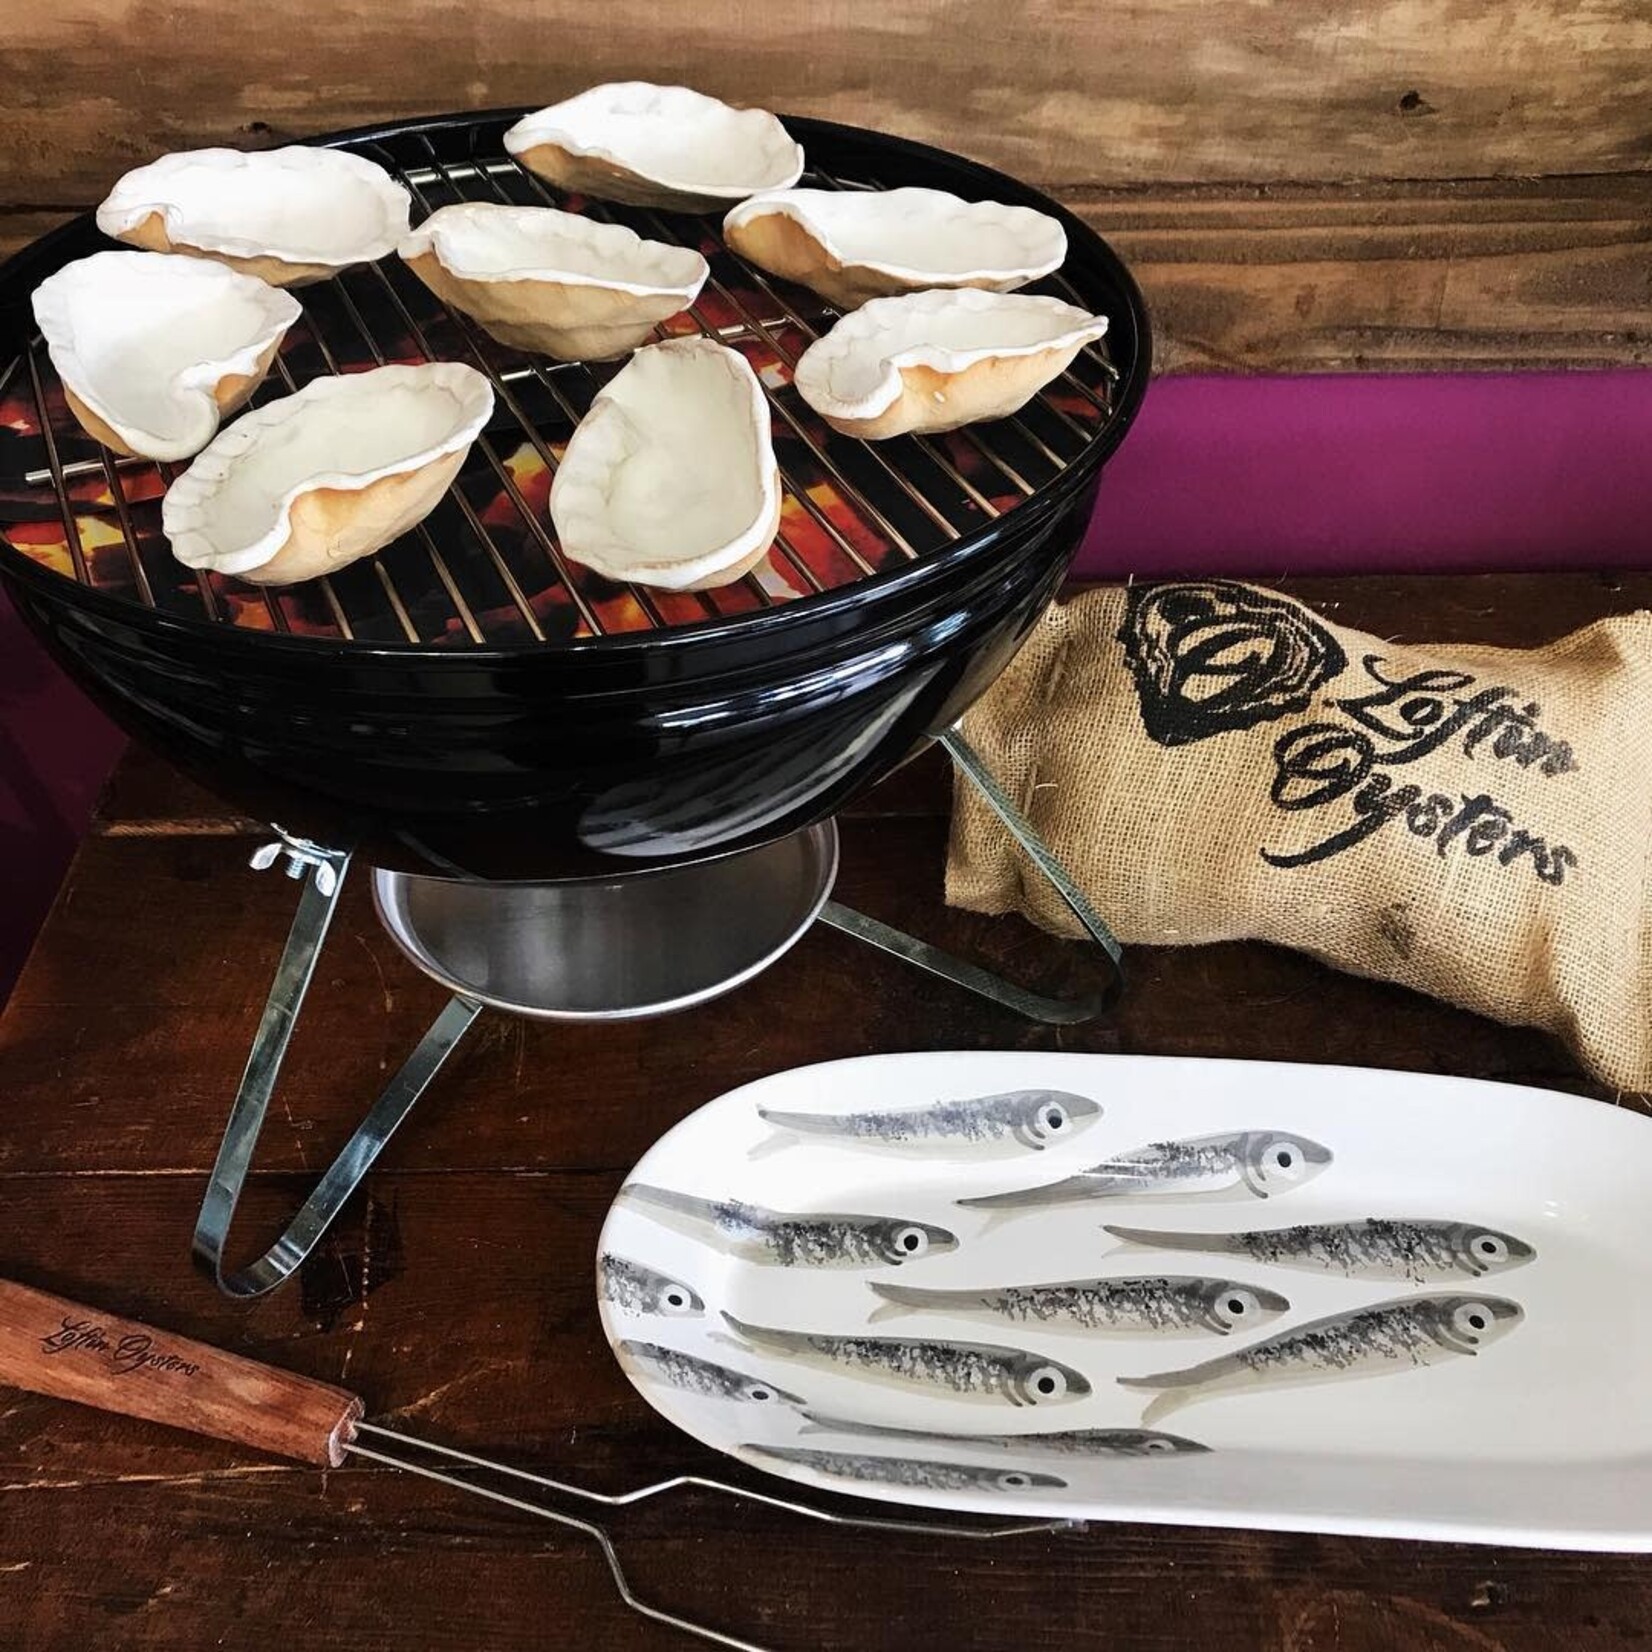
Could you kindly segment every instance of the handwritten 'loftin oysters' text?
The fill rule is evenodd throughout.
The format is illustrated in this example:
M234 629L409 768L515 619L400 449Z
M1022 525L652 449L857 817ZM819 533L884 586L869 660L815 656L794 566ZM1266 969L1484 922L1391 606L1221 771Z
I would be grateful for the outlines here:
M168 1372L188 1378L196 1376L201 1368L199 1364L157 1347L153 1336L145 1332L125 1332L111 1339L102 1327L89 1320L75 1320L65 1317L59 1329L41 1338L43 1351L51 1355L79 1352L108 1356L111 1367L118 1375L131 1375L141 1371Z
M1306 866L1341 853L1398 820L1417 837L1431 838L1441 859L1457 849L1470 857L1493 857L1505 868L1527 863L1540 881L1559 886L1579 861L1574 851L1516 824L1512 812L1486 791L1448 794L1414 782L1397 783L1391 771L1458 741L1469 758L1481 751L1549 778L1579 769L1569 742L1552 738L1537 726L1542 707L1503 685L1477 689L1471 672L1428 669L1397 678L1385 674L1382 657L1368 654L1361 663L1376 687L1370 692L1329 701L1353 723L1315 722L1285 734L1273 746L1276 771L1269 793L1275 805L1286 812L1319 809L1348 799L1354 819L1306 849L1286 852L1262 849L1262 858L1276 867Z

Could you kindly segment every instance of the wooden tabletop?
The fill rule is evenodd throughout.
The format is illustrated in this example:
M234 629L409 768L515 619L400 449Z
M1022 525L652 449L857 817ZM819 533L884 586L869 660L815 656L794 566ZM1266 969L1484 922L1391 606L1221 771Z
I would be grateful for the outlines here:
M1137 952L1129 998L1115 1017L1075 1030L1036 1028L821 927L757 981L699 1012L633 1027L551 1026L486 1015L295 1285L250 1309L228 1304L190 1267L188 1235L294 902L291 884L246 869L254 828L139 753L123 765L0 1025L0 1273L357 1390L380 1421L612 1491L681 1470L748 1476L671 1430L634 1393L603 1345L589 1276L597 1229L626 1169L671 1122L728 1088L795 1064L882 1050L1044 1048L1327 1060L1470 1075L1591 1092L1560 1046L1258 945ZM250 1459L224 1446L44 1400L0 1392L0 1643L21 1648L431 1649L689 1646L625 1611L589 1541L367 1464L327 1472ZM1628 1648L1652 1633L1652 1568L1639 1559L1127 1525L978 1545L840 1531L694 1494L620 1514L612 1526L640 1594L786 1652L942 1647L1265 1648L1272 1652ZM444 1001L377 926L360 876L347 892L299 1030L240 1228L243 1246L264 1243ZM1076 988L1091 970L1083 951L1020 924L947 912L940 903L946 793L939 765L927 761L885 786L846 821L839 899L1047 989ZM1652 575L1298 581L1289 587L1347 622L1411 640L1539 641L1603 614L1652 605Z

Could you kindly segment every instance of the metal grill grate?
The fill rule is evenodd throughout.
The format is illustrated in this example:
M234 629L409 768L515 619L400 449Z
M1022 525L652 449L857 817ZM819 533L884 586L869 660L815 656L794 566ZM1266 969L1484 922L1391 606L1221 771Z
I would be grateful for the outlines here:
M415 221L450 201L480 200L561 207L627 225L645 237L697 247L712 269L697 304L656 331L659 338L702 332L744 353L768 392L784 493L781 532L767 561L737 584L704 593L669 593L614 583L563 558L546 508L550 481L572 429L619 364L559 364L499 345L466 317L443 306L395 256L293 293L304 307L255 402L283 395L319 375L429 359L462 360L486 373L497 397L494 416L448 495L424 523L381 553L326 579L268 591L216 573L193 573L174 562L160 529L160 500L178 467L117 459L86 436L65 406L61 385L37 337L0 380L7 469L38 490L38 507L3 532L14 549L95 589L176 615L310 637L459 647L577 639L726 619L847 585L937 551L1028 498L1084 453L1111 418L1118 377L1103 345L1084 350L1067 373L1013 418L934 437L864 443L834 434L791 387L796 360L837 316L812 293L769 278L731 254L721 241L719 218L670 215L559 195L503 153L445 160L427 134L414 130L399 144L400 160L378 145L362 146L411 192ZM881 188L878 182L811 171L803 182L824 188ZM1085 302L1059 275L1030 288Z

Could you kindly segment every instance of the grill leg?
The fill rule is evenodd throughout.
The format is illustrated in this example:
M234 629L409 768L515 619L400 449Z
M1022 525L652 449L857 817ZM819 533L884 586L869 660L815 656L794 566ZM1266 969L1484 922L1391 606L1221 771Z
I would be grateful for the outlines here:
M1109 961L1113 977L1106 994L1110 1002L1124 989L1123 948L1104 919L1098 914L1062 864L999 785L986 764L962 734L959 724L940 737L940 744L1024 850Z
M193 1240L194 1257L225 1294L239 1299L260 1296L284 1282L308 1255L480 1011L480 1004L458 995L449 1002L337 1156L288 1227L264 1254L241 1270L225 1274L223 1250L292 1033L341 894L351 854L283 836L283 841L258 849L251 864L261 871L284 857L288 876L305 882L299 905L269 994L199 1214Z
M821 919L836 928L1028 1018L1052 1025L1070 1025L1093 1019L1118 999L1125 984L1121 945L1061 863L1007 795L956 726L940 737L940 743L1067 905L1107 960L1110 977L1100 990L1071 999L1038 995L974 964L836 902L828 901L820 913Z

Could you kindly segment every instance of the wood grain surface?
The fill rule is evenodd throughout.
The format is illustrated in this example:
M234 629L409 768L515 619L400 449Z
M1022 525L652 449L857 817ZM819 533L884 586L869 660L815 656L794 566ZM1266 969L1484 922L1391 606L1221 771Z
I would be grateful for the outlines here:
M1652 173L1592 177L1323 185L1273 185L1074 192L1069 201L1122 252L1143 286L1155 324L1155 367L1160 372L1465 371L1637 365L1652 354Z
M601 79L684 81L731 100L863 125L956 147L1057 190L1092 184L1481 177L1644 170L1652 84L1652 18L1637 0L1339 0L1311 5L1140 0L1101 9L1084 0L894 0L704 0L690 8L639 0L494 0L460 9L442 0L356 0L325 6L282 0L227 9L216 0L68 0L14 7L0 57L12 95L0 107L0 152L9 158L8 196L25 206L97 198L112 173L170 148L279 139L337 126L457 109L551 103Z
M653 1416L603 1347L589 1271L599 1225L627 1167L664 1128L711 1096L781 1067L878 1050L955 1048L1081 1049L1343 1061L1594 1091L1557 1044L1258 945L1135 952L1129 998L1114 1018L1061 1032L1032 1026L822 928L741 991L692 1014L628 1028L552 1027L485 1015L294 1287L249 1308L226 1303L191 1269L187 1236L293 903L290 884L246 870L251 825L137 753L124 764L0 1026L0 1274L363 1394L380 1421L614 1491L676 1471L736 1472ZM324 1651L691 1645L624 1612L586 1541L368 1465L316 1472L85 1408L0 1392L0 1642L25 1652L291 1645ZM982 1546L846 1533L701 1496L635 1508L614 1523L640 1593L785 1651L1064 1647L1160 1652L1206 1644L1230 1652L1630 1652L1652 1634L1652 1575L1640 1559L1126 1525ZM358 876L338 917L275 1102L238 1235L243 1250L264 1243L444 999L378 928ZM1052 991L1079 986L1092 968L1083 951L1021 925L940 907L947 775L928 759L897 776L846 820L839 898ZM1299 580L1289 589L1344 621L1410 640L1539 642L1601 615L1652 604L1652 575Z
M228 10L215 0L76 0L14 7L0 55L11 98L0 101L0 256L100 199L118 173L167 149L215 143L252 148L387 118L553 100L601 78L681 79L734 100L880 128L972 154L1049 189L1116 242L1140 275L1156 320L1160 371L1408 370L1604 366L1644 362L1652 272L1652 133L1645 114L1652 77L1652 16L1638 0L1339 0L1324 6L1146 0L1100 9L1076 0L1027 0L1008 15L985 0L900 0L886 5L718 0L689 9L628 0L594 9L564 0L487 0L465 12L438 0L360 0L321 8L290 0Z

